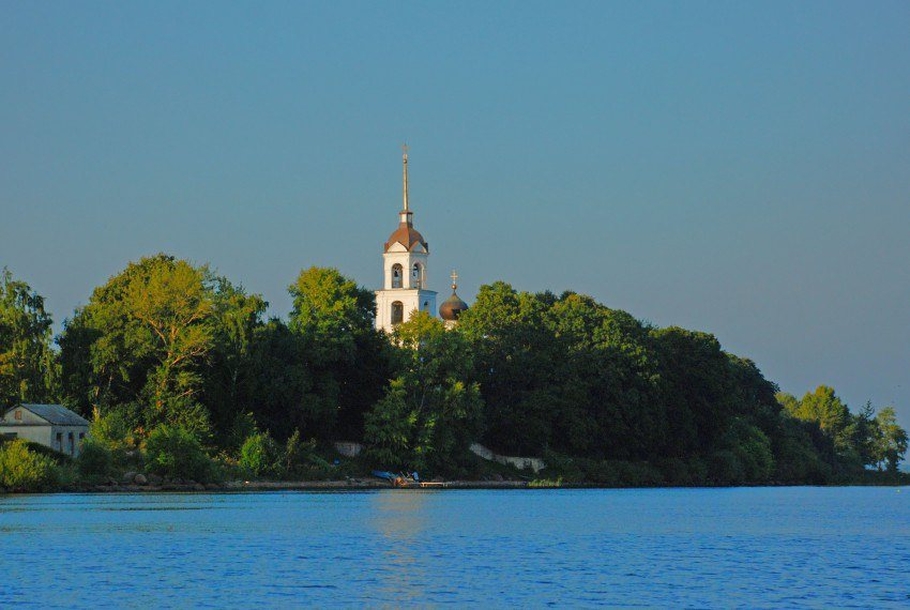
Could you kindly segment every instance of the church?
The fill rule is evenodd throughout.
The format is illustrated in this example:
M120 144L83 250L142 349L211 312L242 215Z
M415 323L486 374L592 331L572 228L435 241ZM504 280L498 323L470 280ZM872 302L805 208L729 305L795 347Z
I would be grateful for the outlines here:
M403 206L399 214L399 223L383 246L383 288L376 291L376 328L390 334L397 325L410 319L415 312L424 311L435 317L437 292L429 289L427 267L430 252L428 244L420 232L415 229L409 202L408 175L408 154L405 146L403 156ZM439 315L448 328L454 327L461 313L468 308L467 304L456 295L456 275L453 271L452 295L439 308Z

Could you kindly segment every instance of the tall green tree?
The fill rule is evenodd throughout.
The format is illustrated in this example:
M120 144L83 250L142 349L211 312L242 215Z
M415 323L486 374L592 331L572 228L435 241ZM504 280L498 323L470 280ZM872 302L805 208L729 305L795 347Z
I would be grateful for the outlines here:
M302 271L289 290L294 300L288 327L299 343L300 364L304 367L310 385L308 391L298 399L295 411L306 414L306 421L294 426L306 437L360 440L363 434L363 417L366 410L379 399L388 376L387 342L374 328L374 294L332 268L312 267Z
M261 375L273 374L268 370L259 370L256 366L256 355L264 326L263 317L268 306L260 295L246 293L241 287L233 285L223 278L215 278L212 313L213 339L212 347L203 371L204 383L200 400L209 408L214 426L221 440L230 443L227 438L237 421L258 408L262 397L257 388ZM244 439L231 439L240 442Z
M128 409L132 415L141 419L137 424L147 430L162 424L184 428L205 439L211 432L210 411L203 402L206 377L211 356L232 318L256 319L263 306L259 298L247 304L241 292L223 278L218 278L205 266L196 266L168 255L161 254L128 264L126 269L95 290L88 303L68 321L60 341L66 387L70 400L87 414L94 405L104 414L112 409Z
M480 383L486 407L486 426L485 443L502 453L517 455L539 455L552 444L553 419L559 411L553 404L563 400L560 392L565 351L545 322L547 308L551 300L548 295L537 296L516 290L504 281L481 287L474 304L459 317L458 332L468 340L476 360L476 380Z
M875 449L875 455L880 469L884 466L887 471L893 473L897 472L899 463L904 457L908 448L908 433L897 424L895 408L889 406L881 409L875 418L875 422L879 432Z
M473 366L467 342L458 333L446 331L442 322L425 312L419 312L395 329L391 341L399 347L396 356L396 377L391 380L385 394L373 407L366 417L366 440L372 460L384 467L407 468L439 474L454 474L463 465L470 444L481 436L483 408L478 384L469 381Z
M56 398L57 370L51 344L52 317L44 310L44 300L25 282L15 279L10 271L4 267L0 273L0 409L22 402L42 402Z
M665 406L668 427L663 454L678 457L713 451L736 415L736 403L733 396L734 389L728 356L722 351L716 338L710 334L671 327L652 331L659 364L661 399Z
M794 409L792 413L797 419L817 424L821 431L832 443L833 454L828 454L827 459L832 465L854 469L862 465L853 444L851 425L852 417L848 407L836 394L834 389L828 386L820 385L814 391L806 393L795 407L788 401L784 408ZM820 450L824 451L824 447L819 446Z
M828 386L820 385L812 392L807 392L801 400L795 415L803 420L817 422L821 428L833 438L843 443L843 434L850 422L850 413L848 408L836 394L834 389Z
M881 434L881 430L876 419L875 409L868 400L856 415L852 415L846 431L846 435L855 455L859 465L863 467L874 466L878 465L877 450Z

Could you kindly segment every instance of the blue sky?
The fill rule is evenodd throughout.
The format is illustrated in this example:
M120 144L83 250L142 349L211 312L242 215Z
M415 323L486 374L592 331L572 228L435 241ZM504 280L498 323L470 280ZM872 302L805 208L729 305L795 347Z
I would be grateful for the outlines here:
M821 383L832 385L850 406L895 404L904 427L910 426L910 40L910 4L903 2L698 3L512 2L406 3L4 2L0 5L0 262L44 295L59 326L101 284L131 261L161 250L211 267L269 300L273 314L284 316L291 306L286 289L303 267L328 264L372 288L380 284L380 246L395 227L400 201L400 144L410 145L411 200L417 226L431 244L430 283L445 296L451 268L460 271L460 294L470 302L479 285L502 279L525 291L574 289L661 326L676 325L713 332L727 350L753 359L784 390L799 395Z

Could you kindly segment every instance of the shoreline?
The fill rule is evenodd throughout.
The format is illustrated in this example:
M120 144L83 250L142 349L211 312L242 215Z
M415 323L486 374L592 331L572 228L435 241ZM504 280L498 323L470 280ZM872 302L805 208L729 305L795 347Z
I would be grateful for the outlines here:
M119 484L106 484L68 487L51 493L144 493L177 492L198 493L203 492L226 493L260 492L267 491L368 491L390 489L414 491L457 489L522 489L530 487L526 481L448 481L443 485L436 485L429 487L410 486L404 487L395 487L385 480L352 479L332 481L233 481L225 483L168 483L155 485Z
M80 493L96 494L125 493L251 493L274 491L305 491L320 492L373 491L390 489L408 491L466 490L567 489L710 489L747 487L908 487L908 482L882 483L849 483L822 485L790 483L777 483L753 485L648 486L642 487L608 486L580 483L563 483L556 485L532 485L527 481L508 480L500 481L484 481L454 480L427 487L412 486L396 487L383 480L377 480L353 478L348 480L318 481L234 481L223 483L167 482L159 484L127 484L112 482L90 485L70 485L47 491L20 491L0 489L0 495Z

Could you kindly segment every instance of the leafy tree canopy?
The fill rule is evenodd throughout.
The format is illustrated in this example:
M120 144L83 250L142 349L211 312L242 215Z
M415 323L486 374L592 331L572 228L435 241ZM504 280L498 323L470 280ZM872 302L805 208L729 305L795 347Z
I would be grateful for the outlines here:
M0 408L6 408L21 402L44 402L56 396L57 371L54 354L51 349L51 316L44 310L44 300L25 282L15 279L10 271L4 267L0 273Z
M128 265L125 270L94 291L88 303L68 322L60 341L66 386L71 401L87 414L93 404L105 411L126 404L141 404L144 427L149 429L160 424L177 425L204 438L210 433L210 412L202 402L205 380L214 351L219 345L242 351L249 338L249 327L256 324L266 304L258 297L247 297L225 279L216 277L206 266L196 266L168 255L160 254Z

